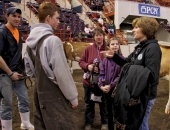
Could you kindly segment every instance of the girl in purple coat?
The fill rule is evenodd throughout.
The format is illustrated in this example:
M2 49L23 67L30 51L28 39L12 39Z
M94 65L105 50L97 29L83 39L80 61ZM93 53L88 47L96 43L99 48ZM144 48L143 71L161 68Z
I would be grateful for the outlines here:
M100 69L100 72L98 84L100 88L105 94L106 101L107 105L108 117L108 128L109 130L113 130L114 129L113 116L113 112L112 99L111 95L115 86L116 86L116 82L118 81L119 75L121 68L120 66L116 64L113 60L108 58L104 58L102 65ZM108 43L107 45L110 49L114 50L116 54L122 55L120 48L119 40L115 38L111 38Z

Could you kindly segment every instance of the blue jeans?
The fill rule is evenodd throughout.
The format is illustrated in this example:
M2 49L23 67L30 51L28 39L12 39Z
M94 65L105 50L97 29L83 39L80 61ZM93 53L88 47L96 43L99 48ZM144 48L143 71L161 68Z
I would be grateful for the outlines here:
M18 103L18 108L20 113L24 113L29 112L29 108L28 95L26 85L25 86L25 81L23 80L13 81L5 74L0 74L0 90L4 98L1 99L0 116L2 120L11 120L12 118L12 108L13 110L12 101L12 90L13 90L17 97Z
M108 30L110 34L114 34L114 29L108 29Z
M151 99L153 100L149 100L145 113L142 123L139 129L140 130L149 130L148 122L150 111L152 108L154 104L155 100L156 99Z

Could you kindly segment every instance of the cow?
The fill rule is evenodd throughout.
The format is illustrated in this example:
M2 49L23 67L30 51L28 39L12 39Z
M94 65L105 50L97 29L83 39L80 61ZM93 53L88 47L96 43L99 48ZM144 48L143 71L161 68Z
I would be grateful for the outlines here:
M87 47L93 44L94 43L79 42L65 42L64 44L64 48L65 54L71 70L71 73L73 73L72 67L72 63L73 61L77 61L78 62L82 54Z
M169 81L169 97L168 101L166 105L165 112L166 114L170 114L170 44L165 42L159 41L159 43L162 53L161 67L160 72L160 77L166 76Z

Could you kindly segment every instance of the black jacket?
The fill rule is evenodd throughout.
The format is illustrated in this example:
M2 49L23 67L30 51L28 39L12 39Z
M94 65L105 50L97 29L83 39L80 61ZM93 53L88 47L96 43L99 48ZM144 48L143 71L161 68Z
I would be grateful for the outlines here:
M150 98L149 98L150 100L156 98L157 92L157 86L159 82L159 75L161 59L162 53L158 44L158 41L156 40L149 40L142 42L138 44L135 48L135 49L128 57L124 59L120 57L116 54L114 55L113 59L118 65L122 66L126 63L132 62L131 63L135 64L133 65L142 65L143 67L147 67L151 72L151 74L149 78L151 80L150 83L151 83Z
M15 71L18 70L18 65L19 67L22 61L22 41L20 33L19 36L19 41L18 45L17 42L15 38L13 36L9 29L3 24L0 27L0 55L5 61L7 65L11 70L11 71ZM1 69L0 69L0 73L6 73Z
M117 84L114 99L114 119L116 124L120 124L116 126L119 128L117 129L128 130L138 130L140 126L144 116L147 104L148 104L150 92L150 85L149 76L151 71L147 68L140 65L136 65L128 64L124 66L119 80Z

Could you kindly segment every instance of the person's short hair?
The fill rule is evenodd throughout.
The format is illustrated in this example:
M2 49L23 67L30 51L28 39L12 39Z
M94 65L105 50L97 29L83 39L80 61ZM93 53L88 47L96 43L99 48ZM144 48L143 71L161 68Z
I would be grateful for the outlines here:
M155 35L159 26L159 25L156 19L154 18L143 16L144 17L137 18L133 20L132 25L133 27L137 26L142 29L142 33L149 39L155 39Z
M39 22L41 23L45 22L45 18L49 15L52 17L56 11L59 13L60 13L60 11L58 7L54 4L50 2L44 2L42 3L41 3L38 9L38 14Z
M11 7L7 9L6 14L9 16L11 14L17 13L22 14L22 12L19 8L13 7Z
M105 36L105 32L100 28L97 27L97 29L96 27L93 31L93 37L97 34L101 33L101 35L102 33L104 37Z
M122 55L122 52L120 46L120 42L121 42L120 38L112 37L114 38L112 38L107 41L107 46L110 47L110 45L111 41L116 40L118 41L119 45L118 55Z
M89 25L90 24L86 24L85 27L88 27Z

